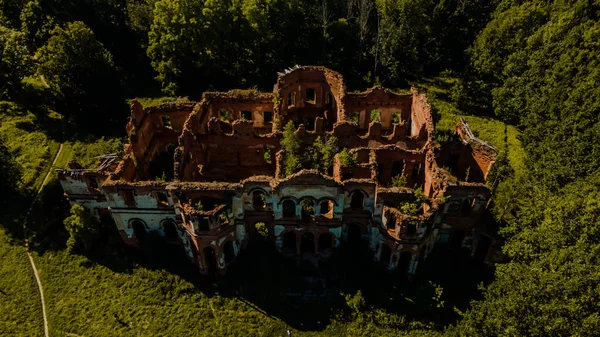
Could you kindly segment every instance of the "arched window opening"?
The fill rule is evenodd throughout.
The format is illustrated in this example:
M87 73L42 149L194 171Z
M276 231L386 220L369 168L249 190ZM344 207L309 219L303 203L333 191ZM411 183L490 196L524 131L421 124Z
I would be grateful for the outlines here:
M308 233L303 233L301 239L301 252L303 253L307 253L314 254L315 252L315 242L314 235L311 233L306 232Z
M287 200L283 201L283 217L295 217L296 215L296 206L294 201L292 200Z
M314 202L309 199L305 199L301 201L302 212L301 217L303 221L307 222L311 221L313 217L315 214L315 209Z
M330 200L323 200L325 201L321 201L319 205L320 205L319 214L323 216L327 216L332 214L329 214L333 212L333 202Z
M253 206L255 210L262 210L266 208L266 195L261 191L254 191L252 195L253 197Z
M388 244L385 244L385 243L381 246L381 250L380 261L383 265L387 267L390 264L391 252L392 254L391 249Z
M315 104L316 102L316 94L315 89L311 88L308 88L306 91L306 102Z
M333 245L333 235L329 233L324 233L319 236L318 248L319 246L319 252L324 253L328 253L331 249Z
M226 264L232 262L235 257L235 253L232 241L227 241L223 247L224 259Z
M129 226L133 229L136 239L141 242L145 241L147 237L147 227L145 223L145 222L139 219L134 219L129 222Z
M283 234L282 241L282 249L284 253L291 254L296 254L296 234L293 232L287 232Z
M351 208L357 210L364 209L364 196L361 192L357 191L352 194L351 203Z
M215 274L217 271L218 266L216 258L215 250L212 247L208 246L203 249L204 260L206 269L206 271L210 274Z
M179 239L178 230L177 232L177 227L174 221L169 219L162 222L162 225L165 236L169 241L175 241Z

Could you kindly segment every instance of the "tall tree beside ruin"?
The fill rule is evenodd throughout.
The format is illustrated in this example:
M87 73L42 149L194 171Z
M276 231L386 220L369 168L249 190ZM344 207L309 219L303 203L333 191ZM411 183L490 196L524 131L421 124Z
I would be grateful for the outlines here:
M38 66L37 73L44 78L54 94L56 102L56 109L76 123L80 131L94 131L96 127L101 127L114 119L124 119L123 110L119 110L120 103L124 105L124 98L117 72L112 60L112 56L95 37L93 32L83 22L73 22L64 27L57 27L52 31L53 35L43 47L37 51Z
M69 234L69 238L67 242L67 248L70 252L74 252L77 248L79 246L88 251L94 247L94 243L97 239L96 235L97 235L99 225L95 219L92 216L89 210L78 204L74 204L71 208L69 217L65 218L64 223L65 227Z
M24 77L32 73L33 69L33 61L31 57L30 52L25 42L25 37L23 33L1 26L0 27L0 99L14 99L17 93L21 90L22 86L21 82Z

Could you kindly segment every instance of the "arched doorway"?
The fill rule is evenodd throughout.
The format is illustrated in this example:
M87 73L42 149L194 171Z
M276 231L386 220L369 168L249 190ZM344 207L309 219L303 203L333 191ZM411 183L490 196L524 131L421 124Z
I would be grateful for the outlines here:
M314 254L315 252L315 242L314 235L311 233L306 232L308 233L303 233L301 239L301 252L303 253L307 253Z
M319 252L324 253L329 253L332 247L333 243L333 235L330 233L323 233L319 235L318 249L319 247Z
M172 220L164 220L162 223L163 230L165 235L166 239L170 241L176 241L180 238L179 237L176 225L174 221Z
M283 234L282 241L282 251L287 254L296 254L296 234L293 232L287 232Z
M203 249L204 260L207 273L211 274L215 274L217 271L218 265L217 263L215 250L212 247L208 246Z
M351 199L351 208L355 210L359 210L364 209L364 194L359 191L357 191L353 193Z
M385 243L381 246L381 250L380 261L386 268L390 265L391 252L392 254L391 249L388 244L385 244Z
M227 264L233 261L235 257L235 253L232 241L227 241L223 247L224 259L226 264Z
M353 223L348 225L347 226L347 242L352 245L357 245L361 242L362 234L361 225L357 223Z
M129 223L130 227L133 228L134 234L136 238L139 242L144 242L147 238L147 227L144 221L143 221L139 219L131 219Z
M398 269L401 273L406 274L410 265L412 258L412 253L408 251L405 251L401 253L399 262L398 267Z

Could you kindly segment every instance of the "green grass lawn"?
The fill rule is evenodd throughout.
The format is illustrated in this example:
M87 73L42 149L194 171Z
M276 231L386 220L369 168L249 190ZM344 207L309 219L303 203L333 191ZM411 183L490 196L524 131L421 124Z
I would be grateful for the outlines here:
M33 273L24 247L21 242L14 242L0 225L0 336L43 336L44 332L40 297Z

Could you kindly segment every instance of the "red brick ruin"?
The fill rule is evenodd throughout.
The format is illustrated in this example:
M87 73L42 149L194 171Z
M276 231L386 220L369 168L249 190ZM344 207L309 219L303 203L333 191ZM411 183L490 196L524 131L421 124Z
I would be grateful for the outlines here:
M457 124L454 140L441 145L433 139L434 125L430 106L425 95L413 88L410 94L398 94L377 86L360 93L346 93L342 75L325 67L303 66L280 73L273 91L268 93L246 90L204 93L199 103L166 103L144 108L135 100L131 105L131 116L126 128L129 139L120 162L115 155L102 156L97 169L84 169L75 162L70 162L70 169L59 170L60 181L69 201L88 207L98 218L111 216L125 243L136 246L146 238L148 232L155 231L169 241L180 243L202 272L222 274L249 242L259 240L273 243L283 256L309 260L315 264L327 259L337 246L350 242L366 242L374 253L375 259L389 270L399 269L413 275L435 245L447 245L454 249L468 249L473 257L490 263L497 259L495 235L486 226L485 211L491 192L484 184L497 155L494 148L475 137L464 120ZM286 178L282 160L285 154L280 145L283 128L291 120L303 145L311 145L316 138L337 137L340 149L345 147L356 160L353 164L343 163L336 156L329 176L307 168ZM415 200L415 191L428 199L411 214L402 213L402 205ZM405 187L392 187L392 179L404 176Z

